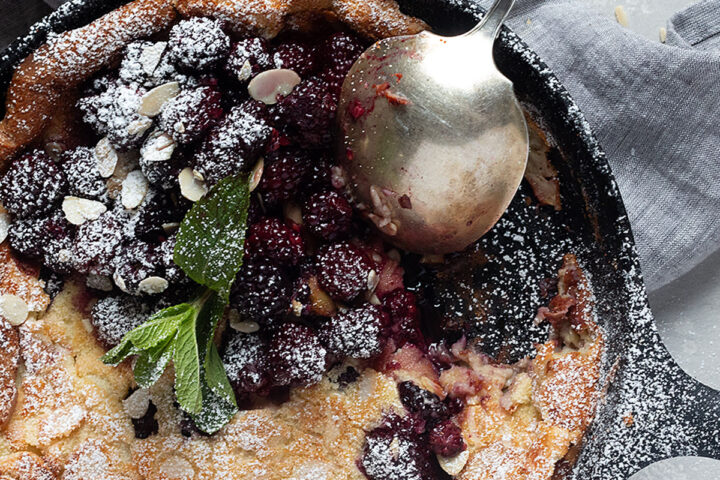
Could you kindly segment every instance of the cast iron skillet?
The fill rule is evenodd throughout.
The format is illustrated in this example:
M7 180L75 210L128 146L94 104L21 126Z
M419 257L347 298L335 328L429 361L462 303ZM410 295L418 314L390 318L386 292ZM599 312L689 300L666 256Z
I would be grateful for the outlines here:
M515 35L505 28L494 52L500 69L511 79L528 109L554 142L553 162L560 172L564 209L559 212L530 205L525 200L533 197L525 184L501 222L470 251L455 256L442 268L409 271L410 283L415 283L424 309L448 335L469 334L480 338L485 351L509 362L532 351L532 344L546 339L546 328L531 325L536 307L547 301L543 279L554 277L564 253L575 253L592 280L598 321L607 333L607 353L603 366L606 394L583 444L558 467L555 479L623 480L650 463L673 456L706 456L720 460L720 393L702 385L683 372L669 354L659 338L648 304L628 219L615 182L604 155L578 107L548 67ZM0 90L5 93L14 65L46 40L47 34L81 26L124 2L116 0L73 0L32 28L28 36L13 43L0 58ZM471 0L399 0L405 11L428 21L438 33L449 34L467 31L482 15Z

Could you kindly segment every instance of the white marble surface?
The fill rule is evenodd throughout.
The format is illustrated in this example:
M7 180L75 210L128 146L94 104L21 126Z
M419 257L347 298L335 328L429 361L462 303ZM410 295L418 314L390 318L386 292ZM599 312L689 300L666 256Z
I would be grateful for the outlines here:
M690 273L661 289L650 294L650 301L662 338L677 361L688 373L709 386L720 389L720 253L719 251ZM616 6L623 5L629 20L629 28L654 40L659 39L659 30L673 13L691 4L693 0L576 0L588 2L608 15L613 17ZM666 460L649 467L632 477L632 480L717 480L720 476L720 461L689 458ZM11 15L0 29L0 48L27 28L36 18L18 18ZM48 8L36 0L29 0L29 3L38 5L28 9L32 16L45 14ZM0 0L0 11L13 12L17 0ZM707 214L720 214L715 211Z

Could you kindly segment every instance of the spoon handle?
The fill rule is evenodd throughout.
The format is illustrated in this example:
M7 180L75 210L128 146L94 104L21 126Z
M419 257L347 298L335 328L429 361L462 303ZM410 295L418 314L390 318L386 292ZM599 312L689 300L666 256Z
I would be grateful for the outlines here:
M467 36L481 36L493 41L497 35L502 25L512 8L516 0L496 0L478 25L464 35Z

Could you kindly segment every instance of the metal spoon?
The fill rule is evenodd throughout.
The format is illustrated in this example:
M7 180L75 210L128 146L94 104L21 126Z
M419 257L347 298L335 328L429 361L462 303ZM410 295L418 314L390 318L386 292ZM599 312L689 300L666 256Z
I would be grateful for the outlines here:
M347 184L358 208L375 224L391 243L416 253L441 254L461 250L485 234L499 219L511 201L522 179L528 155L528 136L525 118L514 94L512 83L497 70L492 55L493 43L515 0L497 0L482 21L471 32L455 37L443 37L430 33L384 39L369 48L352 67L343 85L338 114L341 137L339 153Z

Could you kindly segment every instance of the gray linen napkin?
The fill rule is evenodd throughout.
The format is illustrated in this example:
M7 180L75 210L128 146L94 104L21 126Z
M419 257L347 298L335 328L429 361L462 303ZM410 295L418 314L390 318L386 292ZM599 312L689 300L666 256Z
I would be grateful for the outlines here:
M658 288L690 270L720 246L720 57L720 0L705 0L677 14L670 20L666 45L650 41L623 28L605 13L594 11L580 0L518 0L508 23L551 67L583 110L605 150L620 187L633 227L647 285L650 290ZM56 7L63 0L45 0ZM491 0L478 0L486 8Z
M605 13L595 11L578 0L518 0L507 24L548 63L584 112L606 152L626 205L636 240L648 289L656 289L687 272L720 246L720 0L705 0L673 16L668 25L667 45L652 41L626 30ZM492 2L484 0L480 3L486 7Z

